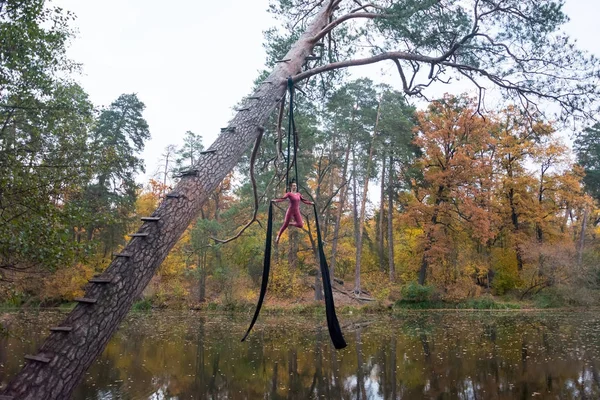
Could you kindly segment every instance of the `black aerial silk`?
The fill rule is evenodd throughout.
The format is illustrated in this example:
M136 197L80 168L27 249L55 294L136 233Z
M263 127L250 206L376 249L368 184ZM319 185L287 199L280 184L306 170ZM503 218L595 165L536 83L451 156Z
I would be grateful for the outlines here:
M323 248L320 229L318 219L316 205L313 206L315 217L315 223L317 231L318 248L321 274L323 283L328 330L333 344L336 349L341 349L347 346L342 334L336 314L328 266ZM257 319L265 297L270 270L272 231L273 222L272 215L273 204L269 205L267 229L267 235L265 247L265 254L263 266L263 273L260 294L256 309L250 325L242 340L245 341L253 327Z
M347 346L342 334L336 314L328 266L324 252L321 236L316 205L313 204L317 234L319 259L325 300L327 323L330 336L333 343L336 349L341 349ZM267 233L265 248L265 254L263 266L263 273L260 294L256 309L250 325L242 340L243 341L247 338L257 319L264 300L267 288L270 270L272 232L273 219L272 214L273 204L270 202L268 214ZM289 172L291 167L290 163L292 159L295 173L295 181L298 182L298 177L296 157L297 141L293 110L294 108L294 86L291 76L288 80L288 87L290 94L287 157L286 182L286 191L290 188ZM291 148L293 148L293 157L291 154Z

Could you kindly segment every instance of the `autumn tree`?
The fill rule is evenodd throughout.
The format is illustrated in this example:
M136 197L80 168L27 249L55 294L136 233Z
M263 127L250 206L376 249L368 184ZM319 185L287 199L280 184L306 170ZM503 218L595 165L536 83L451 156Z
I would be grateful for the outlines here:
M442 275L447 277L457 259L451 253L456 247L452 240L455 232L465 226L471 237L484 245L493 235L490 229L491 220L488 206L492 166L491 161L487 154L491 147L490 123L476 113L476 104L463 97L459 98L447 96L440 100L432 102L426 111L417 113L417 137L414 142L422 149L423 155L418 162L423 170L424 186L415 188L415 210L418 214L423 228L422 259L418 277L419 284L423 285L426 281L431 265L437 265Z

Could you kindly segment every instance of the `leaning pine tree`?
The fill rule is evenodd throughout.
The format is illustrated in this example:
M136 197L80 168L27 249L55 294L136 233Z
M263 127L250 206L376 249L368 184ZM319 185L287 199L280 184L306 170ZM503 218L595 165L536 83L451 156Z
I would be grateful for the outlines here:
M67 399L89 366L101 352L133 304L187 226L195 219L203 203L235 165L246 150L257 138L268 118L285 93L287 76L293 76L296 83L327 71L385 61L394 62L405 94L423 96L427 86L459 78L470 81L480 93L480 104L486 87L497 87L510 99L534 115L540 112L538 106L548 100L559 105L559 119L595 117L594 101L598 94L598 61L577 48L559 29L568 19L562 11L563 0L373 0L363 5L359 0L274 0L273 10L286 20L289 36L298 38L270 74L244 102L243 106L226 129L194 166L194 171L182 179L130 242L120 257L116 257L100 278L88 286L85 297L61 324L62 330L53 331L37 353L3 391L4 398L25 399ZM371 45L371 53L363 58L343 59L356 49ZM310 54L316 45L324 48L320 58Z

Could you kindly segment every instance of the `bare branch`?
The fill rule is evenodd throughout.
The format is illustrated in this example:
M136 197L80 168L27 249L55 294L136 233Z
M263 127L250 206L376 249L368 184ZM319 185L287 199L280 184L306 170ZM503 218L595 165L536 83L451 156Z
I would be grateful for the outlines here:
M312 42L317 42L336 27L345 21L350 19L361 18L371 19L378 18L386 18L390 17L390 15L379 13L359 12L347 14L331 22L322 29L316 36L311 39Z
M372 8L380 10L385 10L385 8L381 7L371 3L364 5L357 1L355 1L360 7L349 12L354 13L355 13L359 11L364 10L366 11L366 8Z
M385 52L371 57L352 60L348 60L336 62L314 68L308 71L303 72L294 76L292 81L298 82L314 75L333 70L354 66L366 65L375 63L386 60L400 59L405 60L409 60L428 63L436 63L443 60L437 58L403 52Z
M254 174L254 166L256 158L261 141L264 131L264 127L258 127L259 133L256 140L251 156L250 163L250 177L252 185L254 198L254 209L253 213L252 218L247 224L240 229L236 235L227 239L220 239L213 237L210 238L217 242L222 244L227 243L236 239L240 237L242 233L256 221L259 207L259 203L256 182Z

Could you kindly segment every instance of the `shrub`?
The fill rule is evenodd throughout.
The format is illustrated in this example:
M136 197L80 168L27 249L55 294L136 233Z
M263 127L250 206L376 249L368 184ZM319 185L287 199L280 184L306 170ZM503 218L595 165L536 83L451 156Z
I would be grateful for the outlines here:
M427 302L431 300L433 296L434 290L434 286L424 285L420 285L414 281L402 287L401 291L402 297L402 302L418 303Z
M134 303L132 307L132 311L147 311L152 309L152 304L150 300L148 299L144 299Z

